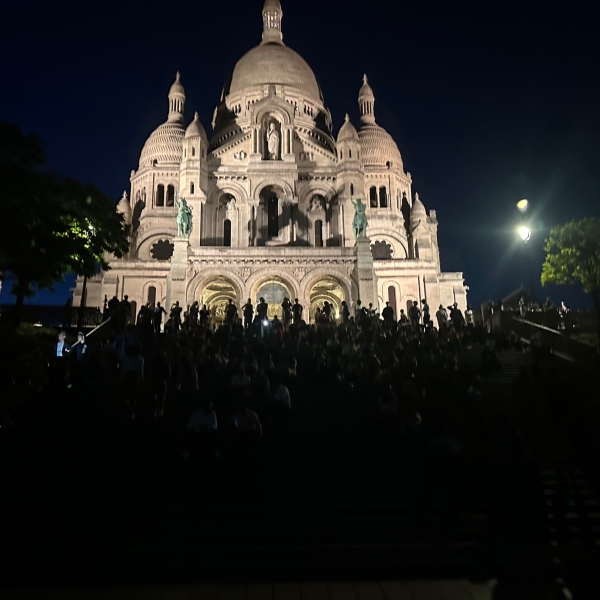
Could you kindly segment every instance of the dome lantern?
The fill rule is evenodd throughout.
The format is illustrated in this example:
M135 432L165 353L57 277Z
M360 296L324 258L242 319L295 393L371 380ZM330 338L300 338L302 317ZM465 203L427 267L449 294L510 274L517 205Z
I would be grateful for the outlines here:
M168 97L169 101L169 108L168 121L173 122L183 122L183 117L185 101L185 92L180 80L179 70L176 74L176 78L170 89Z
M360 119L361 123L375 123L374 108L375 99L372 88L368 83L368 79L365 73L363 79L363 84L359 92L359 96L358 100L360 112Z
M279 0L265 0L265 1L262 13L263 19L263 28L262 43L277 43L282 44L283 35L282 34L281 24L283 13Z

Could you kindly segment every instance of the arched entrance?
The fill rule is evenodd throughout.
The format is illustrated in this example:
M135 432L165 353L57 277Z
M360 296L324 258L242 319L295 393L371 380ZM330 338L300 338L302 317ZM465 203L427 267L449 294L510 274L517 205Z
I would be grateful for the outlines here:
M226 307L230 299L236 304L237 296L235 289L231 283L223 277L216 277L205 284L197 298L201 306L206 303L211 315L211 319L213 323L219 323L224 320Z
M322 309L326 301L333 305L333 314L336 319L341 317L342 308L341 304L345 297L343 290L339 282L334 277L324 277L316 282L310 290L310 306L309 313L311 322L314 322L315 315L317 308Z
M274 277L262 282L258 287L255 300L257 304L260 297L263 297L268 304L268 316L271 320L276 314L280 320L282 317L282 310L281 305L285 297L293 303L294 299L294 294L292 288L284 281L278 277Z

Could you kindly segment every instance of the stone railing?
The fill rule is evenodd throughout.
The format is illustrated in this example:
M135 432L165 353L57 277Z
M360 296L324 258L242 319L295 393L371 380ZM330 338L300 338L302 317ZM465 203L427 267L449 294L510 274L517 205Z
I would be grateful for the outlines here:
M571 337L560 331L555 330L527 319L520 318L511 312L499 311L491 317L491 332L496 333L504 332L508 334L514 332L522 339L530 341L534 335L538 336L542 346L554 354L572 361L581 366L588 367L594 364L598 358L597 350L592 346Z

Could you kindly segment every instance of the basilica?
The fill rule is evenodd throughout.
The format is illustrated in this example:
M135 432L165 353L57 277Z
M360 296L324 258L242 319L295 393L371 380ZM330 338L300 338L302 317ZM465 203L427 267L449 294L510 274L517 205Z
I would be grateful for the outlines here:
M332 303L339 315L343 299L353 308L358 300L382 309L388 301L396 315L410 303L426 299L434 313L438 304L466 307L466 289L462 272L441 272L435 210L427 210L416 192L396 142L376 120L375 95L365 75L358 94L359 127L346 115L337 132L314 73L302 57L283 42L282 9L279 0L264 1L262 42L239 59L214 111L210 138L197 115L186 125L186 96L179 72L169 91L167 120L151 133L142 149L137 169L130 172L130 193L124 193L117 208L131 227L131 248L126 258L110 260L111 269L87 280L85 305L101 307L105 298L128 296L134 311L144 303L160 303L168 309L176 300L184 307L197 300L219 318L230 298L239 306L262 297L269 303L271 316L278 313L283 298L300 299L307 322L325 301ZM366 205L367 229L357 235L353 223L359 199ZM82 302L83 284L79 280L74 291L74 306ZM190 218L183 231L178 220L183 206Z

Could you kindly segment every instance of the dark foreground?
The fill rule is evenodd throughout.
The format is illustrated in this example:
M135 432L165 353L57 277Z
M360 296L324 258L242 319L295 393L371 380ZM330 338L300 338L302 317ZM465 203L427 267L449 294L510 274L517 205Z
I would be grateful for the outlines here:
M2 447L3 546L6 553L1 568L2 585L91 585L291 582L296 581L358 581L436 579L527 581L564 576L571 588L581 590L577 598L586 597L600 556L600 511L594 485L573 455L530 447L499 426L480 456L476 442L457 451L436 444L425 420L420 432L405 434L373 420L367 407L368 388L354 390L316 378L301 378L290 384L293 416L267 427L259 447L225 454L222 459L181 460L182 434L190 409L182 405L164 419L129 418L114 399L115 388L101 383L42 397L26 416L27 426Z

